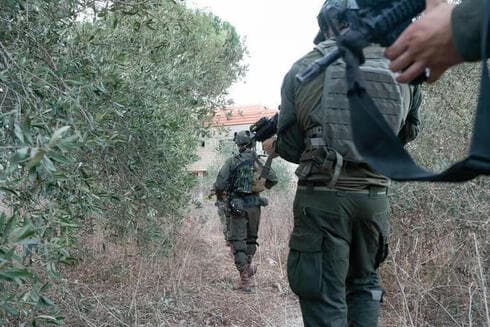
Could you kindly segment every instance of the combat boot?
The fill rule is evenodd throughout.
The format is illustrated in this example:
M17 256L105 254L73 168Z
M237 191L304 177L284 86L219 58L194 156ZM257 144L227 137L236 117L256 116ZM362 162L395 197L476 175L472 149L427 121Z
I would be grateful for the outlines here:
M244 271L240 273L240 288L243 292L247 293L251 293L253 285L252 284L252 280L250 276L249 275L248 266Z
M253 261L251 261L247 267L246 271L248 272L249 277L251 277L255 275L257 271L257 267Z

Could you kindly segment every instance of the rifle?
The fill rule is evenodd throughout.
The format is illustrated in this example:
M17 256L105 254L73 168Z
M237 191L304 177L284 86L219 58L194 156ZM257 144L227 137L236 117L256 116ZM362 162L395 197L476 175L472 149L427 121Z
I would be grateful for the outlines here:
M394 1L383 1L379 6L356 10L349 9L341 10L334 7L324 6L319 15L319 20L322 19L327 22L336 36L338 47L323 57L315 61L303 72L297 75L296 78L300 83L306 83L312 80L324 71L327 67L338 59L344 56L346 48L359 58L360 64L364 63L363 49L373 43L378 44L384 47L391 45L411 22L413 18L420 14L425 8L425 0L398 0ZM344 21L348 23L349 29L341 35L333 22L339 21ZM425 74L421 74L413 83L417 84L423 82L426 78Z
M267 117L263 117L249 127L249 130L254 133L253 140L258 140L256 141L262 142L272 137L277 133L277 129L278 113L276 113L273 117L269 118ZM260 179L266 180L271 168L272 161L275 157L273 155L269 155L263 167L262 171L260 175Z
M252 140L262 142L267 139L275 135L277 131L277 127L278 113L276 113L272 118L264 117L260 118L259 120L250 126L249 130L254 133Z

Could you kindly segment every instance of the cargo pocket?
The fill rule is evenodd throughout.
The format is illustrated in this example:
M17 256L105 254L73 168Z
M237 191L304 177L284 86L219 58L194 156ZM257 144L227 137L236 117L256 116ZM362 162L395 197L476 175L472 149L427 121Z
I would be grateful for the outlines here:
M376 227L379 233L378 245L378 249L375 260L375 268L377 269L386 259L389 253L389 225L387 219L388 212L380 214L376 216Z
M321 298L322 292L322 267L323 263L322 242L323 237L321 233L303 232L299 230L294 230L291 236L289 244L290 249L287 266L289 284L293 292L300 297L308 299L317 299Z

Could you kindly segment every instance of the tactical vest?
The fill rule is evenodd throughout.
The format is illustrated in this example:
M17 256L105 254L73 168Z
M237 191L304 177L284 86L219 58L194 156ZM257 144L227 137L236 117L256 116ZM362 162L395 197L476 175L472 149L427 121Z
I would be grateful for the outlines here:
M305 132L308 138L306 143L307 149L325 147L336 152L336 160L362 163L363 161L354 144L351 124L345 72L345 64L342 60L337 60L326 69L321 103L310 112L310 117L315 127ZM401 86L395 82L393 75L389 70L387 60L382 59L382 53L380 48L371 47L366 49L365 56L366 61L361 67L366 83L367 91L374 101L385 119L395 134L399 132L408 112L408 103L403 101L409 99L409 97L401 95L410 92L408 85L403 91ZM324 55L329 52L329 48L335 45L334 41L328 40L317 45L316 49Z

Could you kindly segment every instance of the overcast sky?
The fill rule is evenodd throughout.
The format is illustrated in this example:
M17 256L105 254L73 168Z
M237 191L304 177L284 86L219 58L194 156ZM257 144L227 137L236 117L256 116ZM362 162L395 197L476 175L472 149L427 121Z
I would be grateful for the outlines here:
M284 75L288 70L293 62L313 48L313 39L318 30L316 16L325 0L308 0L304 1L294 0L188 0L188 5L210 11L235 26L239 34L244 37L249 54L245 61L248 65L249 69L245 78L230 89L230 98L240 105L258 104L272 106L277 106L280 102L280 88Z

